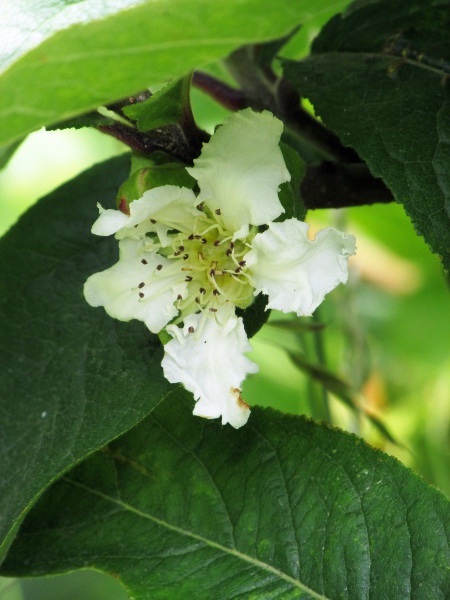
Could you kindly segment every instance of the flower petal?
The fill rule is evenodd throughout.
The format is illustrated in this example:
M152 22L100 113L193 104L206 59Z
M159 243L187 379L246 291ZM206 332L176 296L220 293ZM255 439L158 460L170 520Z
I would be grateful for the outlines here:
M203 214L195 207L200 203L193 191L187 188L170 185L166 185L147 190L140 199L133 201L130 205L130 217L126 228L118 233L117 238L142 236L151 231L156 231L162 245L168 245L170 241L166 234L168 230L173 229L184 232L193 233L198 216Z
M310 316L322 301L325 295L340 283L345 283L348 278L348 257L355 253L355 237L341 232L333 228L324 229L318 232L314 241L307 238L308 225L295 219L290 219L280 223L271 223L267 231L256 235L252 243L252 249L245 257L255 283L256 293L262 292L269 296L268 308L273 308L286 312L296 312L298 316Z
M198 198L199 202L204 201L212 211L220 210L224 225L229 231L242 232L239 237L247 235L249 225L260 225L270 222L281 214L284 210L278 198L278 189L280 184L291 179L279 147L279 142L283 127L282 123L266 110L260 114L247 109L231 115L214 134L209 142L203 146L201 156L194 161L194 167L186 170L198 181L201 192Z
M127 238L119 242L120 255L119 262L107 270L90 276L84 286L84 294L87 301L93 307L103 306L111 317L124 321L135 319L142 320L153 333L159 332L178 312L174 304L179 294L184 295L187 285L184 280L185 274L171 270L167 276L163 273L174 263L153 252L145 251L145 240L138 241ZM161 264L161 270L156 269Z
M97 204L100 212L100 215L94 223L91 229L91 232L96 235L103 236L108 236L114 234L120 229L126 226L130 217L119 210L109 209L105 209L99 204Z
M186 388L193 393L197 402L193 413L206 418L216 418L222 416L222 424L229 423L237 429L247 422L250 410L240 397L240 386L248 373L258 372L258 366L243 355L252 349L247 338L241 319L233 315L221 326L214 317L195 314L185 318L183 329L171 325L166 329L174 338L165 345L165 354L162 364L165 376L171 383L183 383ZM207 322L200 324L205 317Z

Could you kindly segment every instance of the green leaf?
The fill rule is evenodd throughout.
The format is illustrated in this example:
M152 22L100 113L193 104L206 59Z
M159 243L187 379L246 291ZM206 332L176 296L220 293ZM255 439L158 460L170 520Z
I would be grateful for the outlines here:
M10 144L0 147L0 169L3 169L7 164L23 141L23 139L20 139Z
M309 599L390 600L447 598L450 593L450 506L445 497L394 459L371 448L355 436L296 416L285 415L269 409L254 409L248 425L238 431L191 416L192 404L174 395L160 405L136 428L87 460L51 488L28 516L4 565L4 575L27 576L91 567L113 573L136 600L168 600L174 598L217 599Z
M122 111L125 115L136 121L139 129L145 132L162 126L179 122L183 118L184 107L186 100L189 102L189 78L183 78L169 84L146 100L141 102L124 107Z
M291 175L291 180L280 185L279 199L285 211L276 221L289 219L294 217L300 220L304 220L306 215L307 210L300 196L300 185L305 173L305 163L298 153L292 148L281 141L280 146L287 168Z
M450 5L449 1L424 3L417 0L399 0L393 4L388 0L381 0L376 2L358 3L347 14L332 19L315 41L312 56L301 62L283 61L285 75L314 105L316 111L326 124L339 135L344 143L353 147L368 164L373 175L381 177L404 207L419 234L423 236L432 250L442 256L445 268L450 268L450 86Z
M93 127L109 125L114 125L117 121L102 115L96 111L94 111L61 122L45 127L49 131L68 129L79 129L87 127Z
M297 22L310 19L313 15L308 0L281 0L276 5L270 0L197 0L194 5L191 0L166 0L135 3L131 1L120 5L132 7L111 16L111 8L104 12L110 15L100 19L103 10L99 9L96 18L83 24L76 24L53 35L54 27L48 33L44 23L44 36L49 35L40 45L19 57L0 77L0 144L8 143L39 127L67 119L77 114L88 112L118 99L124 98L150 86L182 77L194 69L223 57L242 44L262 41L282 36L292 29ZM319 10L329 4L329 0L317 0L314 10ZM36 9L38 23L43 20L43 13ZM346 4L340 0L335 8ZM56 11L64 5L58 1Z
M244 309L236 308L236 314L243 318L244 327L247 335L250 338L254 336L262 327L267 321L270 315L270 310L267 310L268 297L262 294L259 294L248 308Z
M129 159L123 156L92 168L37 203L0 242L0 365L0 405L2 417L2 432L0 446L0 543L44 488L69 467L136 424L168 393L170 386L164 378L160 366L162 351L159 341L139 322L121 323L107 316L103 309L89 307L83 296L83 284L88 276L113 264L118 258L117 240L91 235L90 229L98 214L96 202L113 207L117 186L128 175Z

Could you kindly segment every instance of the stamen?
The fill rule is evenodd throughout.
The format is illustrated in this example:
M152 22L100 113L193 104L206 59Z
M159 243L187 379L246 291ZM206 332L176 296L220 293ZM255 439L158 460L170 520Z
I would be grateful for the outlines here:
M182 295L180 294L178 294L177 299L178 301L182 300Z
M214 289L213 291L213 295L217 296L221 294L220 293L218 289Z
M201 287L200 289L199 287L199 291L201 294L205 294L206 292L205 288Z
M139 291L139 296L140 298L144 298L144 293L140 292Z
M189 241L190 240L193 240L194 238L194 234L192 234L188 236Z
M163 266L162 264L158 264L156 268L159 272L163 267Z
M145 259L141 259L141 263L145 265L149 264L147 263L149 262Z
M201 242L202 244L206 244L207 242L208 241L204 238L201 238Z
M209 308L209 311L213 312L217 312L217 309L215 308Z
M185 249L183 245L180 245L178 248L180 252L184 251L184 249Z
M193 277L189 276L186 276L185 281L189 282L193 280Z
M150 218L150 222L153 224L156 224L157 221L154 219Z
M226 255L229 256L233 255L232 254L232 250L230 249L229 249L226 251Z
M195 329L194 331L194 327L190 326L188 329L188 332L192 334L193 332L194 334Z
M184 260L187 260L189 258L189 254L184 254L183 257Z
M239 265L243 267L246 266L246 262L247 261L243 260L239 262Z
M219 209L217 209L213 212L215 212L215 214L220 216L221 214L221 210Z
M138 288L141 289L146 285L144 284L146 283L142 282L140 284L139 282Z
M214 241L213 245L217 247L218 246L222 243L221 242L220 240L215 240L217 241Z

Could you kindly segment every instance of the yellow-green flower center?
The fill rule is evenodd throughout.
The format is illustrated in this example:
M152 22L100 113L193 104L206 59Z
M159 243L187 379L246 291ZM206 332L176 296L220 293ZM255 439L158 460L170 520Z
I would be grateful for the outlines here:
M165 257L174 261L174 268L178 267L183 272L187 287L187 294L178 297L176 306L180 311L179 319L199 309L208 310L213 313L226 303L230 303L241 308L246 308L254 300L251 278L247 272L245 256L250 249L249 243L256 233L252 231L245 239L232 241L233 235L222 227L219 219L205 214L198 222L194 234L179 233L169 234L171 245L160 249L158 253Z

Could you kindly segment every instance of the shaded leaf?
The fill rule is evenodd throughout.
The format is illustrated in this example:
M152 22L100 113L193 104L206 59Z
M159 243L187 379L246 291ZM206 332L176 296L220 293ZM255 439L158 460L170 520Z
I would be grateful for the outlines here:
M163 377L160 365L162 351L158 338L151 335L141 322L121 323L107 316L103 309L94 309L85 302L82 290L87 276L115 263L118 251L116 240L92 235L89 230L98 214L96 203L113 206L117 185L128 175L129 159L123 156L94 167L40 201L30 209L0 242L0 364L0 403L2 418L2 434L0 440L0 543L45 486L69 467L131 427L141 419L168 393L170 386Z
M51 488L27 517L2 571L10 575L36 575L90 566L113 573L137 600L184 598L232 600L237 599L359 599L388 600L447 598L450 592L449 560L450 510L447 499L393 458L371 448L355 436L298 417L255 408L248 425L238 431L191 416L192 404L174 394L161 404L135 429L83 463Z
M158 92L154 94L144 101L124 107L122 111L125 115L136 121L139 129L144 132L152 129L179 122L183 116L183 110L186 99L189 101L189 81L184 78L167 85Z
M298 153L292 148L281 141L280 146L287 168L291 175L291 181L281 184L279 195L280 201L285 211L276 221L288 219L294 217L300 220L304 220L306 215L307 210L300 196L300 185L305 173L305 163Z
M87 127L92 127L113 125L117 122L112 119L102 115L96 111L92 111L92 112L59 122L53 125L46 126L46 130L50 131L68 129L79 129Z
M250 306L244 310L239 308L236 309L236 314L242 317L243 319L245 330L249 338L253 337L262 327L267 321L270 315L270 310L266 310L268 299L264 294L258 294Z
M306 96L313 102L316 112L330 128L340 135L343 142L353 147L368 164L373 175L382 178L410 217L418 234L423 235L432 250L442 256L445 268L450 266L450 2L445 1L423 3L419 1L399 0L394 5L388 0L358 3L346 14L332 19L315 41L312 56L301 62L283 61L285 76Z

